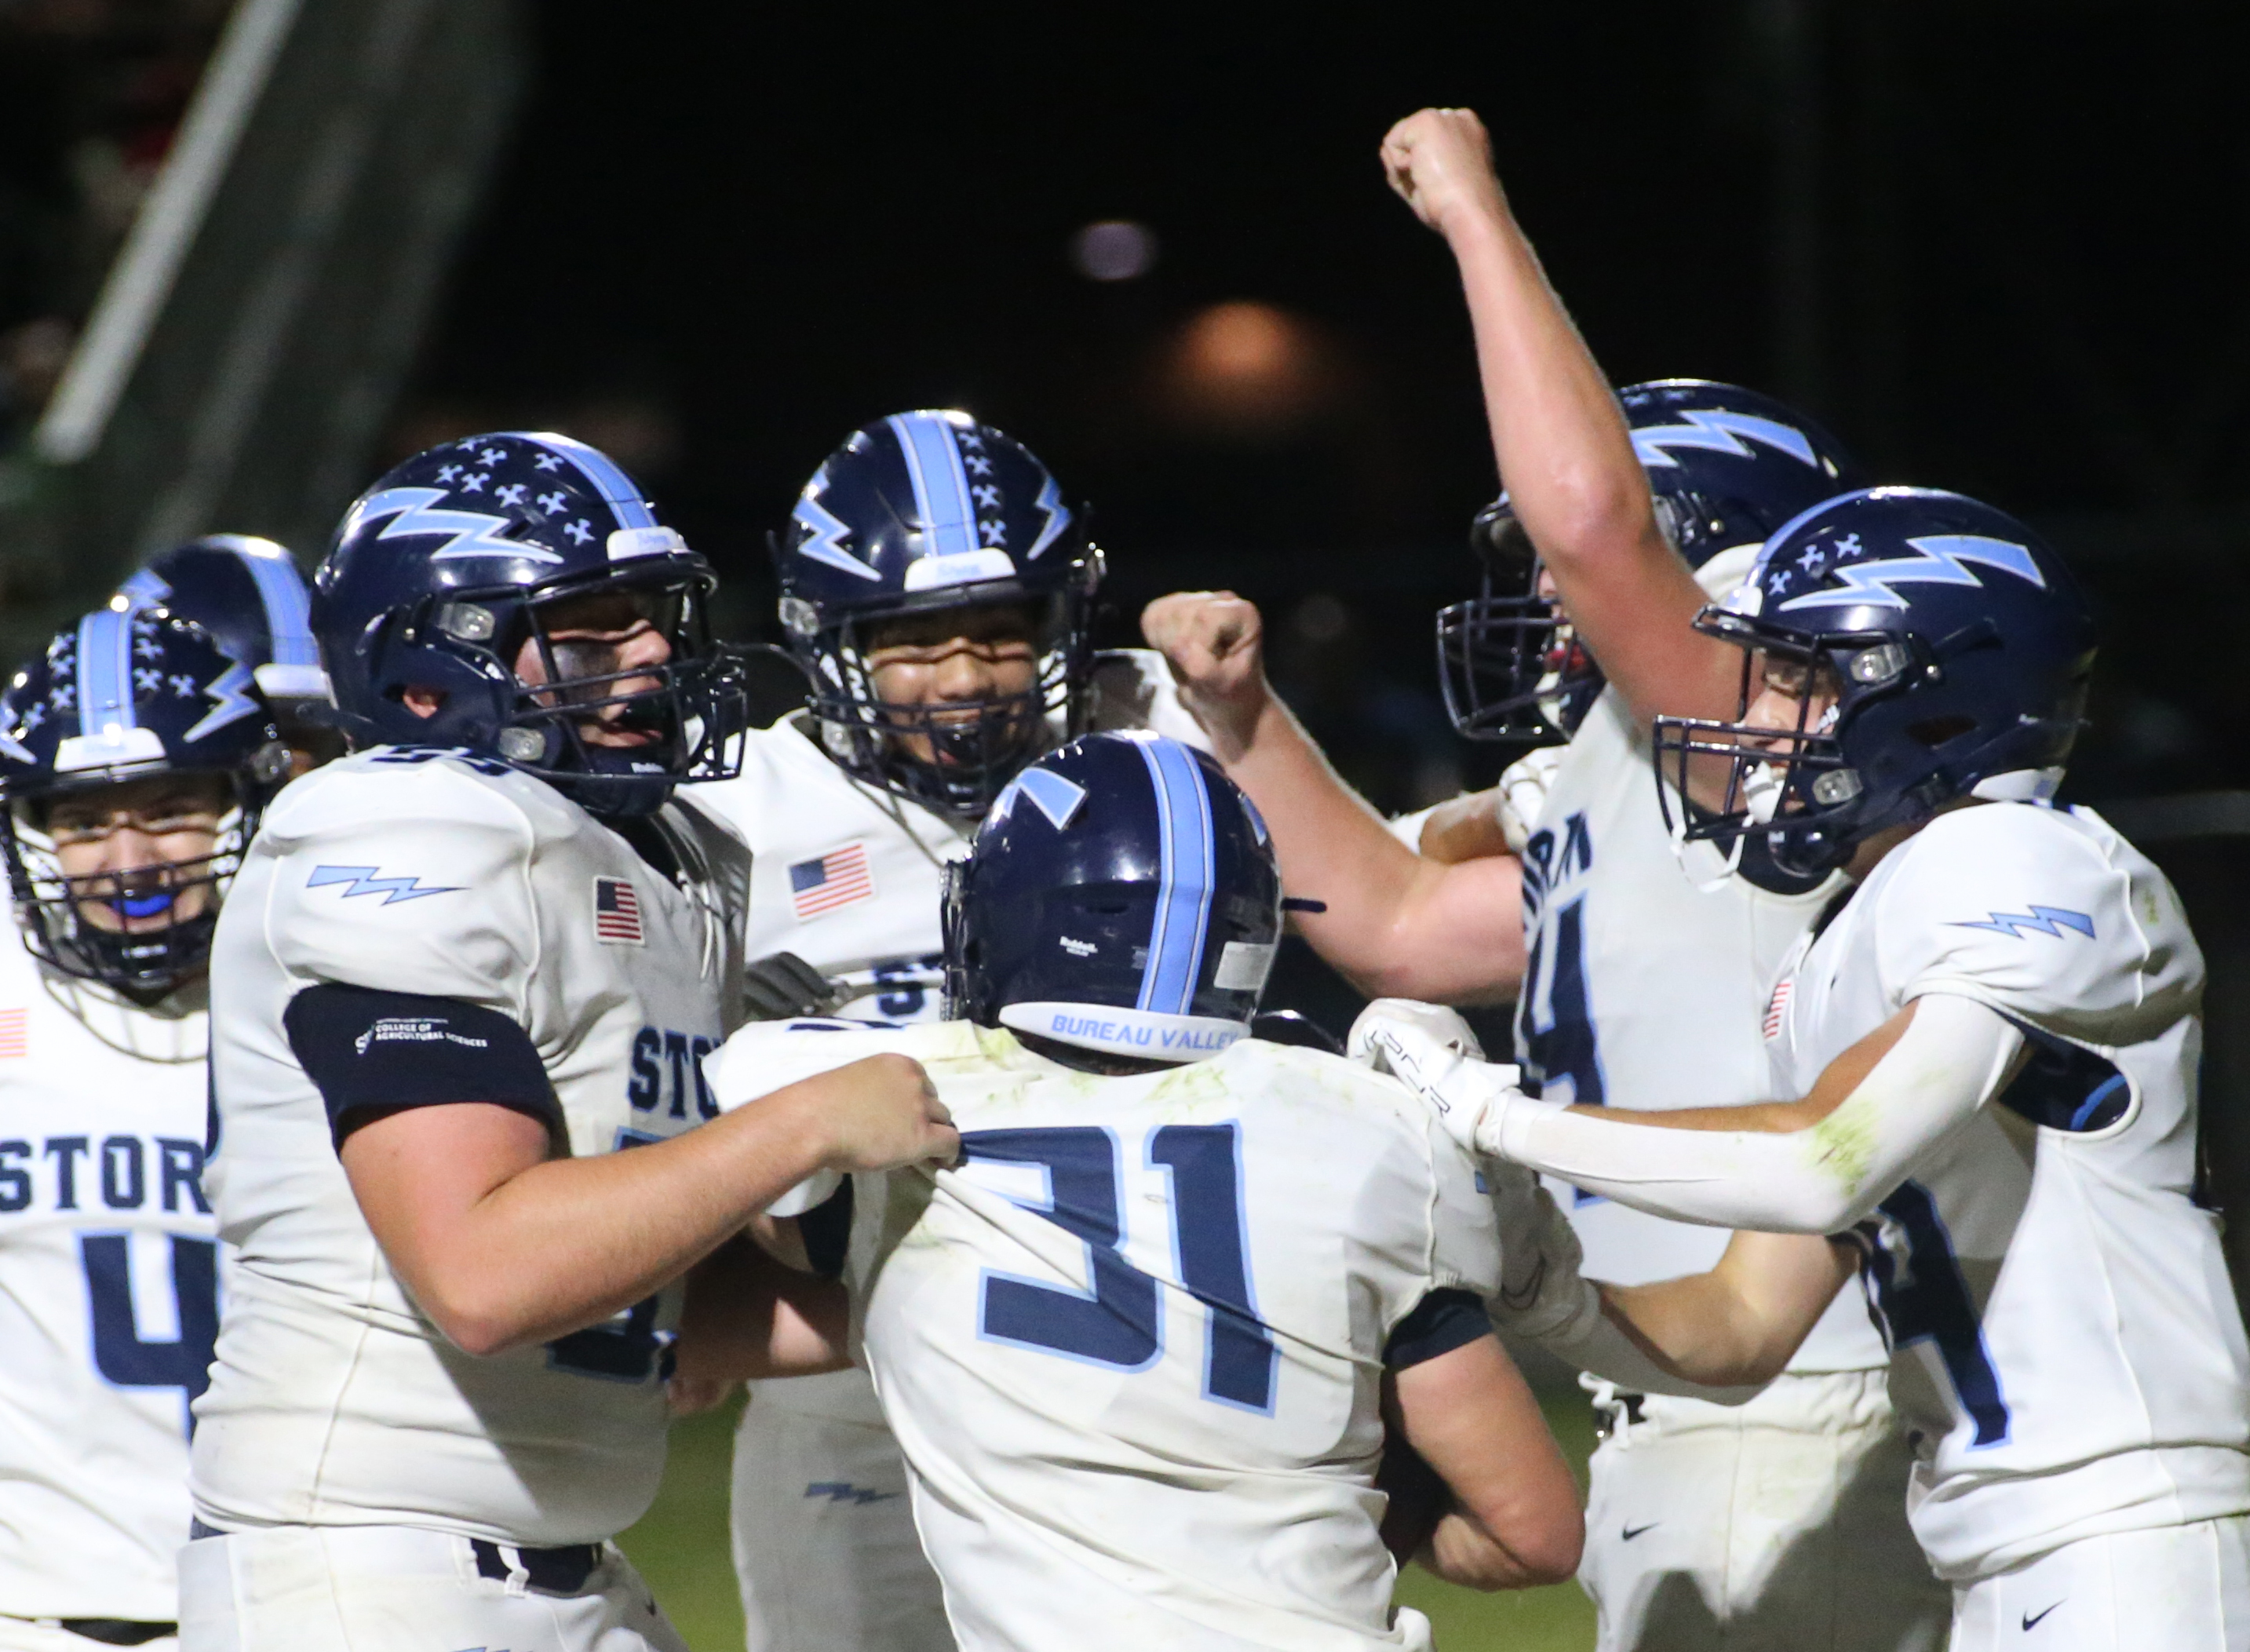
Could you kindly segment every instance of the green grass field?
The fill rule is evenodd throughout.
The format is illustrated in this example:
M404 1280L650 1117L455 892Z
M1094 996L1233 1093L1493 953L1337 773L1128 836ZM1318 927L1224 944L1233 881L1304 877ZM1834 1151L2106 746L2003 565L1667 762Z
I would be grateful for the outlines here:
M676 1425L663 1490L648 1516L623 1537L622 1543L695 1652L741 1652L743 1631L728 1545L727 1517L729 1444L738 1404ZM1460 1590L1415 1569L1401 1579L1398 1597L1432 1617L1441 1652L1581 1652L1593 1645L1594 1613L1575 1584L1487 1596ZM1591 1414L1584 1397L1572 1388L1543 1398L1550 1426L1580 1473L1593 1442Z

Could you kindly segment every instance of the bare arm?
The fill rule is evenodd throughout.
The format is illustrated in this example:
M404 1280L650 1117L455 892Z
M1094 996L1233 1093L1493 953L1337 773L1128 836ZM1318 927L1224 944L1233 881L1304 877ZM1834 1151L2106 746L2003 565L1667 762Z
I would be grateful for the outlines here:
M1453 1500L1418 1559L1446 1580L1483 1590L1528 1586L1564 1580L1576 1572L1584 1536L1577 1486L1528 1386L1495 1337L1487 1336L1397 1372L1393 1379L1399 1420L1407 1441L1444 1481Z
M675 1384L683 1387L728 1389L742 1380L814 1374L845 1368L850 1363L847 1350L849 1304L842 1282L790 1269L743 1236L724 1244L691 1269L678 1344Z
M1348 787L1266 682L1262 667L1261 621L1254 605L1228 592L1189 592L1159 598L1142 616L1144 635L1170 662L1184 703L1211 736L1215 756L1257 805L1270 826L1288 893L1325 902L1327 912L1298 917L1300 930L1320 954L1363 992L1455 1003L1506 1002L1518 989L1523 965L1518 861L1503 854L1446 865L1418 854L1393 837L1377 812Z
M1857 1268L1857 1251L1848 1243L1815 1236L1744 1232L1736 1233L1717 1264L1706 1274L1638 1286L1600 1283L1605 1312L1660 1367L1688 1381L1713 1386L1765 1384L1780 1372Z
M1470 312L1496 460L1515 515L1552 576L1570 619L1643 726L1658 714L1732 717L1737 707L1740 653L1691 630L1689 622L1706 599L1658 526L1646 482L1612 389L1548 280L1495 176L1487 134L1473 111L1427 108L1395 125L1383 143L1382 158L1391 183L1424 222L1444 236L1458 263Z
M804 1082L663 1143L585 1158L553 1158L545 1125L515 1110L477 1102L415 1108L369 1122L346 1138L340 1157L362 1212L399 1280L447 1338L471 1354L488 1355L547 1340L599 1323L672 1282L740 1230L755 1213L818 1170L874 1169L955 1156L959 1140L918 1064L901 1055L879 1055Z

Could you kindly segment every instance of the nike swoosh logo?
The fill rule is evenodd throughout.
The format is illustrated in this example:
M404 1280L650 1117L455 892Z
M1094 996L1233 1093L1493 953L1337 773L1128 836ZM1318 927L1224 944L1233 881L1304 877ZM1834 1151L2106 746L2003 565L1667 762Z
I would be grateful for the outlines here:
M2062 1602L2057 1601L2036 1614L2025 1614L2020 1621L2023 1632L2029 1632L2046 1616L2057 1608Z
M1638 1527L1627 1526L1621 1529L1621 1541L1630 1542L1660 1523L1650 1523Z

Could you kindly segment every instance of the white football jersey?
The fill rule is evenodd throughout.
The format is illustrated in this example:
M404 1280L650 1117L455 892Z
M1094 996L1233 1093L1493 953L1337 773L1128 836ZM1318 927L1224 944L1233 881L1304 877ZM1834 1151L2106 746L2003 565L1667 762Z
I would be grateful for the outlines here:
M176 991L151 1009L41 966L25 950L13 916L0 909L0 1611L11 1616L169 1621L176 1616L176 1555L188 1536L189 1401L205 1384L217 1324L217 1229L200 1183L206 1129L205 1000L200 985Z
M1873 1282L1894 1344L1891 1394L1919 1439L1908 1517L1937 1571L1955 1582L1988 1576L2080 1538L2201 1520L2250 1509L2250 1358L2212 1215L2192 1204L2202 959L2175 894L2158 870L2089 811L1991 802L1942 815L1888 855L1775 986L1773 1062L1784 1095L1805 1095L1828 1064L1922 993L1953 992L1988 1005L2026 1031L2031 1061L2005 1093L1931 1151L1863 1229Z
M1029 1053L1009 1033L957 1022L899 1029L800 1030L781 1022L744 1028L708 1066L722 1105L883 1049L919 1058L964 1135L961 1168L859 1178L846 1272L865 1357L913 1471L915 1516L963 1648L1266 1649L1335 1652L1405 1644L1389 1619L1394 1566L1376 1533L1384 1499L1371 1486L1384 1433L1377 1400L1387 1337L1433 1289L1495 1289L1498 1246L1474 1167L1402 1086L1333 1056L1246 1040L1209 1061L1135 1077L1088 1076Z
M753 851L754 873L744 957L751 962L789 950L853 992L836 1013L855 1020L904 1024L935 1021L942 1014L943 964L941 907L944 865L966 854L977 822L958 820L855 778L822 750L807 715L799 712L745 736L739 778L693 787L694 798L736 829ZM1208 738L1178 702L1168 666L1153 650L1124 650L1098 654L1090 687L1090 726L1096 729L1148 728L1205 750ZM757 1386L758 1403L873 1425L880 1422L880 1410L862 1372L847 1372Z
M1797 896L1771 894L1733 875L1710 844L1673 845L1666 832L1646 730L1635 728L1623 696L1612 687L1598 698L1556 767L1521 861L1528 969L1515 1021L1517 1057L1547 1096L1644 1110L1733 1105L1774 1099L1760 1022L1776 973L1832 892L1828 886ZM1669 1220L1549 1181L1584 1246L1587 1275L1632 1284L1702 1271L1715 1264L1729 1238L1724 1229ZM1856 1286L1840 1296L1789 1367L1801 1372L1879 1368L1887 1357Z
M678 1309L676 1286L601 1326L538 1347L478 1358L448 1344L393 1276L341 1169L322 1096L299 1062L282 1018L296 994L318 982L469 1001L523 1026L559 1099L572 1154L588 1156L676 1136L716 1113L699 1064L729 1030L741 991L740 934L749 867L739 839L692 805L674 801L657 817L683 869L679 888L557 790L496 764L425 749L380 748L341 760L293 784L268 812L225 909L215 940L212 1073L219 1137L206 1180L224 1236L239 1249L193 1455L197 1513L213 1526L404 1524L532 1545L602 1540L633 1522L652 1500L662 1467L666 1416L662 1371ZM369 1030L386 1038L430 1035L386 1020Z

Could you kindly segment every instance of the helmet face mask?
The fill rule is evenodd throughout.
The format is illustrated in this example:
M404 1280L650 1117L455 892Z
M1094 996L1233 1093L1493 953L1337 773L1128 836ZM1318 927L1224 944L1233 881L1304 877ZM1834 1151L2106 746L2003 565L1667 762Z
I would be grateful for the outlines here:
M856 778L963 821L980 818L1027 761L1082 729L1092 656L1089 620L1103 564L1046 467L1011 437L956 411L897 414L859 431L825 460L804 489L789 528L772 544L782 593L779 608L788 649L809 679L808 707L825 751ZM903 623L935 641L975 638L977 612L1011 607L1027 615L1034 650L1027 682L963 697L930 695L910 700L884 692L886 630ZM963 629L948 634L942 619L958 614Z
M316 580L313 616L335 679L339 721L355 742L466 748L545 781L595 813L625 818L652 812L681 781L730 778L740 768L730 739L747 722L747 699L739 658L710 640L707 605L717 581L707 563L657 521L629 478L594 449L550 433L502 432L432 449L398 466L352 508ZM652 632L665 638L670 657L632 662L618 653L629 637ZM581 603L597 610L592 626L577 623Z
M14 808L5 841L12 890L35 954L65 974L97 980L141 997L162 997L203 969L219 904L246 847L245 785L235 777L211 773L179 778L213 781L197 826L162 828L131 799L148 791L146 780L118 779L51 796L33 796ZM100 840L91 833L53 824L72 804L129 812L129 825L149 838L188 839L187 852L120 867L71 871ZM159 812L176 813L169 803L158 803Z
M1659 530L1693 570L1735 546L1757 543L1805 508L1860 484L1860 468L1832 439L1810 421L1754 391L1702 380L1666 380L1630 386L1618 393L1634 447L1648 481ZM1546 743L1571 736L1605 685L1599 667L1542 587L1542 565L1504 494L1478 515L1469 537L1484 570L1480 596L1439 611L1437 632L1439 678L1456 731L1469 739Z
M2022 524L1971 500L1925 488L1879 488L1846 494L1804 514L1770 541L1736 604L1704 610L1697 628L1746 650L1743 687L1735 721L1659 718L1654 743L1661 803L1674 836L1737 849L1755 839L1777 868L1793 876L1817 875L1846 864L1862 842L1894 827L1916 825L1965 796L2038 798L2052 793L2081 722L2094 645L2092 621L2068 570ZM1723 777L1716 809L1679 805L1698 771ZM1776 727L1775 704L1794 708Z
M1457 733L1471 740L1540 744L1568 737L1601 688L1602 678L1556 603L1540 591L1543 568L1504 498L1482 510L1471 529L1470 543L1483 567L1479 597L1440 609L1436 621L1440 690Z
M806 646L817 677L809 702L825 749L845 768L942 812L963 818L980 817L1026 762L1071 733L1086 669L1085 625L1067 597L1058 594L1036 605L1003 597L922 607L870 617L847 615ZM884 657L905 652L887 636L901 621L918 619L926 632L932 619L958 619L955 634L932 653L962 644L985 652L983 674L989 679L1025 678L1025 688L970 698L931 695L908 700L887 691L885 678L899 672L899 664ZM970 633L984 629L973 616L998 608L1018 612L1018 658L997 658ZM935 671L935 660L916 667Z
M500 754L514 766L574 796L596 813L633 816L659 806L675 779L718 778L728 770L724 743L747 717L735 663L709 642L707 620L710 579L546 591L527 599L507 594L490 599L509 619L495 625L492 657L514 681L495 740ZM666 657L644 663L625 663L622 653L633 638L652 634L664 639ZM583 623L584 605L590 598L626 624ZM436 621L439 627L482 625L450 603Z
M155 610L115 608L97 612L53 640L42 661L17 678L0 712L0 837L16 916L30 951L59 973L102 983L141 1002L155 1002L204 972L218 908L266 804L290 771L289 757L244 664L226 659L200 630ZM129 829L154 851L116 866L103 847Z

